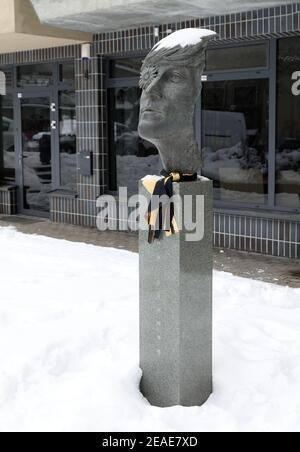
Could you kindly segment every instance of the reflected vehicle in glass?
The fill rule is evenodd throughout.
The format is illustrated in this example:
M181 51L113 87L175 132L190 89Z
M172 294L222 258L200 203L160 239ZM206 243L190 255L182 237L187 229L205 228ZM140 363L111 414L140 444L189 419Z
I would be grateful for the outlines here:
M223 201L267 204L268 187L268 81L264 79L258 80L244 80L217 82L209 82L204 84L202 99L202 141L203 163L203 175L213 179L216 199Z

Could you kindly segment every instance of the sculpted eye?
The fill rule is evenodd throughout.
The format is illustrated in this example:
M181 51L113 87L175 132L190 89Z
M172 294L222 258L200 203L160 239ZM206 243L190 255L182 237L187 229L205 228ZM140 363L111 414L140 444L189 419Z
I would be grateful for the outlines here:
M179 83L183 78L182 74L181 74L178 72L173 72L169 74L168 78L171 82L175 83Z

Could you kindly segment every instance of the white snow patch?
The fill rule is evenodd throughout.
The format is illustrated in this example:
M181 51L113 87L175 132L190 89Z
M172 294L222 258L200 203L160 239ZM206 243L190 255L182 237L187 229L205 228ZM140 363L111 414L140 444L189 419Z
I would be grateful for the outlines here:
M146 176L141 180L144 181L151 181L153 180L157 182L163 178L162 176L152 175L148 175Z
M153 50L160 51L158 50L172 48L178 46L184 47L189 46L195 45L201 42L203 38L210 37L212 38L217 35L214 31L206 29L192 28L187 28L175 32L160 41L154 46Z
M0 431L7 431L235 431L300 431L300 290L281 287L236 277L226 273L214 272L214 393L203 407L162 409L151 407L139 392L140 371L138 361L138 256L133 253L18 233L13 228L0 228L1 273L0 326Z

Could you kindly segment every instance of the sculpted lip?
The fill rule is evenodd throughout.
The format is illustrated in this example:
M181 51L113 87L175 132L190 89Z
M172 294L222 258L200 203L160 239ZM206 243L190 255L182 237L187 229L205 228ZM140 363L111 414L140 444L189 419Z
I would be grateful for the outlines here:
M141 110L141 114L146 113L144 112L155 113L161 113L160 111L151 107L146 107Z

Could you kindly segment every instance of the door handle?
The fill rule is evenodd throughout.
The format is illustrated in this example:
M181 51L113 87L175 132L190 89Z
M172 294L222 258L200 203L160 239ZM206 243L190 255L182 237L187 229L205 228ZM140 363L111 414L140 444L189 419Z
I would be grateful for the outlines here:
M57 122L55 121L51 121L51 128L52 130L56 130L57 128Z

